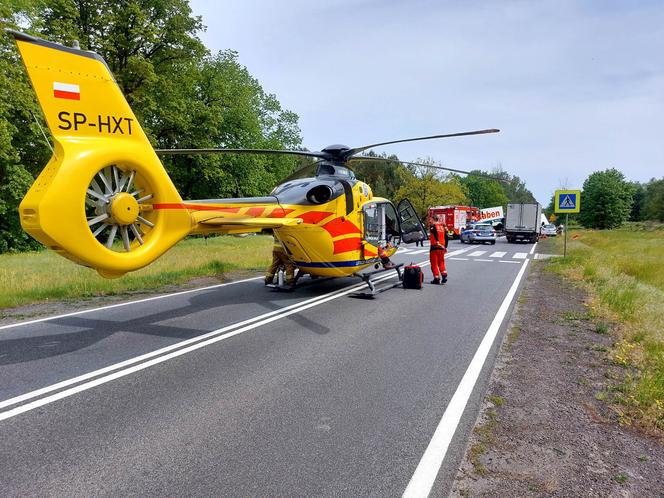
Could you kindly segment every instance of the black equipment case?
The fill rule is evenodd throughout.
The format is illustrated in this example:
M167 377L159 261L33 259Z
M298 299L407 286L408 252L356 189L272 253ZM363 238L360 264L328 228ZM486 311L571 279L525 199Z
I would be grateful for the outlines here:
M403 274L403 288L410 289L422 289L424 276L421 267L417 265L412 264L404 267Z

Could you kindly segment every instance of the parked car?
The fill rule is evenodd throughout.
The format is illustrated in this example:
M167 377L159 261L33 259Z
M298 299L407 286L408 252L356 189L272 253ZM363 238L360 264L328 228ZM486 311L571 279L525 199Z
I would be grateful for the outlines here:
M497 237L496 233L492 226L487 224L476 224L465 229L461 232L460 239L460 243L484 243L495 244Z
M552 236L556 236L557 234L557 229L555 225L553 224L546 224L541 227L540 232L541 235Z

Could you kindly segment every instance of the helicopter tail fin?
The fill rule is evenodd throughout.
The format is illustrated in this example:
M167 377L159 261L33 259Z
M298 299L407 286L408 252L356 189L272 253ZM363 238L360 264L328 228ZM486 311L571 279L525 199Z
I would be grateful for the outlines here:
M159 209L160 205L178 204L182 201L104 60L97 54L60 45L11 30L54 141L53 156L25 196L19 208L22 227L35 239L73 261L96 269L104 277L115 277L146 266L189 233L194 223L186 210Z

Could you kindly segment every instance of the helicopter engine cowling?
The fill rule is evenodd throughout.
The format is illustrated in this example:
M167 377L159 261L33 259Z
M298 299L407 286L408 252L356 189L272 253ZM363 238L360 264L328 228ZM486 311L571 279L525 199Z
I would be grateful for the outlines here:
M326 184L321 184L309 189L306 195L306 199L313 204L324 204L330 201L333 197L334 192L331 186Z

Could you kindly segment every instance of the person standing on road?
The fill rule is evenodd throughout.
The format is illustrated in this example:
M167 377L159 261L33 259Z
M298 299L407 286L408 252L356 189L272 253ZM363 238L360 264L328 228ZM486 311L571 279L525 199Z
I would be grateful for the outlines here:
M443 224L432 220L429 229L430 251L430 262L434 279L430 282L437 285L442 283L446 283L448 275L446 271L444 257L447 250L447 232Z
M286 284L292 287L295 283L295 268L279 239L273 235L274 240L272 254L272 262L265 275L265 285L269 285L273 283L275 276L279 270L283 268L285 270Z

